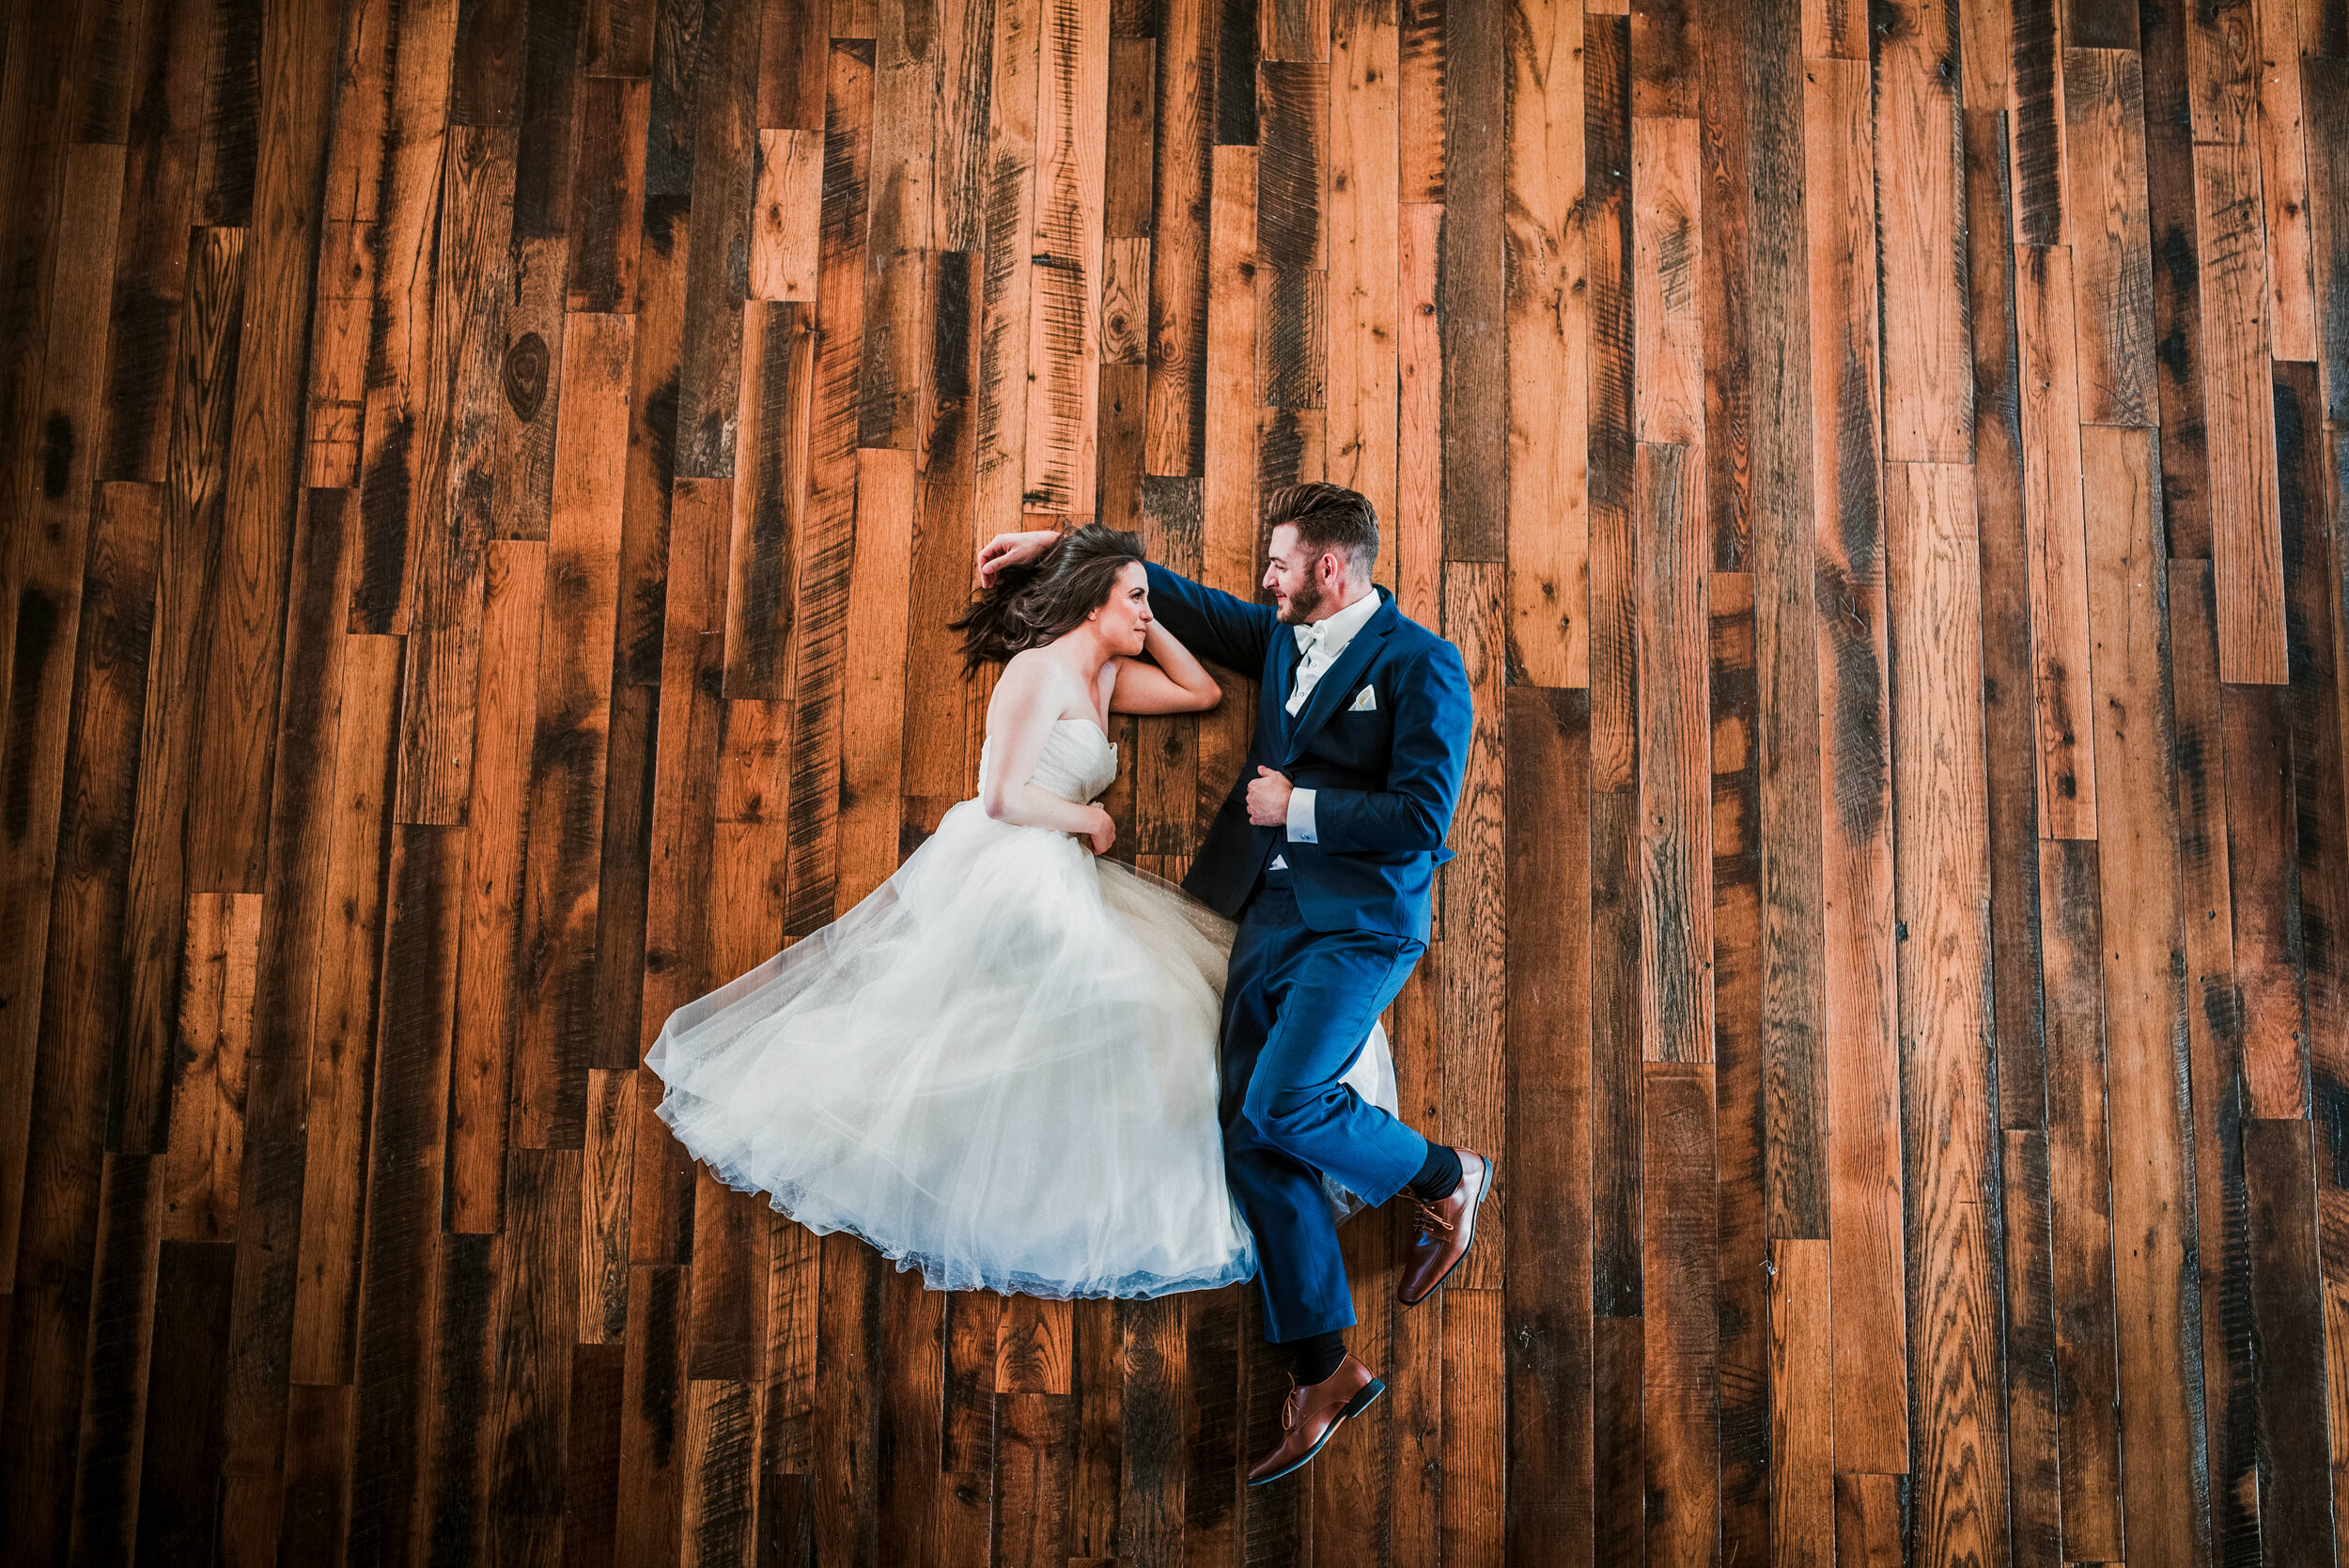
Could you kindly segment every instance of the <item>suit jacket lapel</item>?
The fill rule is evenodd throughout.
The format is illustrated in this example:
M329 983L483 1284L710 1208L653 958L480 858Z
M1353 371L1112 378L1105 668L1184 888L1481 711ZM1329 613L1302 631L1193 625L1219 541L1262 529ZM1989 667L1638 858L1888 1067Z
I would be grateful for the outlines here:
M1353 683L1375 656L1399 617L1392 598L1381 592L1382 603L1347 644L1335 661L1322 673L1304 708L1295 717L1283 738L1280 768L1287 769L1309 738L1335 713L1341 701L1351 699ZM1293 670L1299 660L1292 646L1288 663ZM1285 704L1285 689L1279 700Z
M1268 744L1264 748L1267 756L1277 756L1284 753L1293 720L1284 706L1300 660L1293 629L1284 623L1276 625L1269 644L1267 677L1259 691L1259 715L1267 732Z

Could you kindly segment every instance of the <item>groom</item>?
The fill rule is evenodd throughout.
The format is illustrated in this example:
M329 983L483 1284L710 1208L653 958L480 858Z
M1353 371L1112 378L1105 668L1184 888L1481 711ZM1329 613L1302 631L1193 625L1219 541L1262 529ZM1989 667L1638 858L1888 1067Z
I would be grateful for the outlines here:
M1371 582L1379 532L1370 501L1346 488L1315 482L1283 489L1267 499L1268 606L1206 586L1150 563L1147 580L1155 616L1195 654L1262 682L1251 753L1184 880L1185 889L1238 924L1223 1002L1221 1109L1228 1178L1257 1240L1268 1336L1293 1358L1282 1442L1250 1469L1250 1484L1268 1483L1308 1463L1342 1421L1373 1404L1384 1385L1345 1348L1342 1330L1356 1321L1322 1172L1371 1203L1408 1193L1420 1220L1397 1295L1406 1306L1423 1300L1465 1256L1494 1168L1471 1150L1434 1143L1340 1081L1425 948L1433 878L1464 774L1472 724L1470 690L1458 648L1399 613L1392 595ZM1050 531L997 536L980 553L981 575L1031 558L1057 536Z

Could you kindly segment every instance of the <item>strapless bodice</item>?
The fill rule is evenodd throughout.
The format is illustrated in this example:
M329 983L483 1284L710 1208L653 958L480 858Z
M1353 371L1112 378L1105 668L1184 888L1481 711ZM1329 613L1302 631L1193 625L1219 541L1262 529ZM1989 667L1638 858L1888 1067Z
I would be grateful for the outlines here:
M1076 803L1089 803L1105 791L1116 776L1117 750L1095 722L1081 719L1057 719L1031 774L1032 783ZM979 778L983 795L992 759L993 740L991 735L982 745Z

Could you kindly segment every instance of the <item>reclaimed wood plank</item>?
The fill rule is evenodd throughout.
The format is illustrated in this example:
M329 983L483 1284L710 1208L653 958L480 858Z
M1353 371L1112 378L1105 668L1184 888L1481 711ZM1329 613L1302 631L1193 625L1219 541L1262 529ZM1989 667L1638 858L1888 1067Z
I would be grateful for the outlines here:
M1803 1395L1833 1376L1830 1242L1796 1239L1769 1243L1769 1379L1774 1394L1769 1408L1771 1551L1775 1561L1828 1562L1834 1561L1837 1483L1832 1403Z
M1986 888L1977 550L1970 471L1959 465L1889 465L1886 489L1888 596L1894 624L1917 629L1913 650L1894 665L1893 735L1897 916L1906 926L1899 980L1905 1071L1911 1086L1904 1104L1908 1278L1918 1452L1912 1461L1923 1495L1912 1501L1917 1553L1931 1561L1987 1551L2006 1533L2006 1427L1994 1343L1998 1315L1991 1222L1977 1198L1992 1172L1995 1103L1987 1096L1989 938L1980 894Z
M70 1553L84 1560L129 1560L136 1542L160 1280L168 1155L105 1155L99 1182L97 1239L88 1291L87 1346L83 1373L76 1457L71 1474ZM218 1259L229 1250L212 1245L203 1255ZM167 1389L176 1379L175 1369L165 1369L162 1378ZM168 1327L162 1338L169 1347L178 1337ZM172 1458L166 1446L157 1457Z
M1590 1321L1591 977L1587 696L1524 686L1509 689L1505 710L1508 1083L1510 1199L1503 1220L1515 1229L1504 1289L1508 1390L1506 1542L1512 1552L1530 1561L1588 1559L1592 1538L1592 1346Z
M579 106L567 280L568 310L633 313L646 196L646 163L650 99L649 79L590 75L583 78Z
M1501 1518L1504 1487L1503 1302L1500 1290L1468 1287L1447 1296L1443 1320L1443 1426L1444 1483L1440 1501L1440 1547L1443 1562L1495 1568L1504 1560Z
M1876 56L1875 132L1884 334L1882 341L1884 451L1887 460L1965 461L1971 458L1973 413L1966 307L1968 288L1961 239L1963 161L1956 81L1941 66L1957 52L1956 8L1941 0L1900 0L1874 19Z
M2200 1560L2209 1529L2189 1477L2206 1467L2217 1488L2218 1452L2205 1451L2193 1416L2199 1394L2223 1405L2218 1369L2202 1365L2192 1325L2224 1315L2208 1297L2229 1265L2225 1247L2208 1250L2188 1229L2189 1189L2204 1165L2201 1094L2220 1086L2198 1081L2189 1051L2187 976L2193 967L2198 886L2183 800L2188 753L2185 719L2192 705L2181 695L2172 730L2164 684L2184 694L2186 675L2170 683L2164 644L2168 613L2156 467L2150 431L2093 427L2082 431L2092 529L2091 615L2098 651L2093 699L2099 789L2097 895L2101 920L2107 1109L2118 1357L2122 1512L2131 1557L2180 1563ZM2221 1142L2224 1108L2213 1107L2212 1145ZM2172 635L2177 659L2187 640Z
M2280 530L2275 457L2266 253L2262 236L2258 161L2252 148L2197 143L2193 155L2201 253L2199 277L2213 556L2219 613L2217 643L2221 679L2235 683L2280 683L2287 679Z
M397 704L398 639L352 638L348 650L334 770L334 831L330 853L324 924L317 950L316 1004L309 1034L303 1125L306 1147L301 1216L299 1274L289 1374L295 1382L350 1382L365 1203L369 1093L377 1048L385 898L382 871L391 840L390 803Z
M2254 1118L2244 1128L2253 1303L2261 1350L2258 1393L2262 1444L2267 1454L2260 1494L2262 1545L2280 1560L2331 1551L2331 1473L2328 1451L2321 1281L2317 1249L2310 1125L2305 1118Z
M1585 237L1591 337L1588 395L1589 676L1593 692L1593 787L1612 790L1629 787L1636 778L1640 693L1637 637L1633 507L1637 432L1635 303L1637 293L1627 23L1585 24Z
M930 347L924 395L927 407L913 536L902 786L909 828L926 831L950 804L975 790L975 760L968 756L970 687L960 673L957 639L946 626L969 601L970 567L980 528L974 511L975 431L971 396L978 351L972 257L965 251L936 256ZM1109 411L1141 389L1143 370L1133 367L1104 367L1103 408ZM1128 421L1138 450L1140 398L1135 396ZM1103 431L1105 487L1112 443Z
M1641 929L1637 793L1594 789L1591 796L1592 1019L1594 1274L1594 1312L1601 1318L1638 1319L1641 1313L1641 1189L1643 1129L1641 1039ZM1626 1462L1620 1454L1610 1461L1604 1450L1596 1464ZM1599 1503L1603 1522L1609 1504Z
M561 237L516 240L511 263L511 292L504 304L505 329L499 384L505 406L499 413L492 508L501 536L542 540L548 537L554 493L553 473L563 377L562 359L566 322L564 286L566 241Z
M1097 486L1097 440L1109 43L1107 15L1079 0L1048 0L1034 131L1034 234L1020 244L1033 268L1021 507L1054 514L1089 511Z
M1403 204L1398 265L1399 291L1397 455L1394 545L1379 579L1394 591L1401 613L1425 625L1440 617L1443 551L1441 497L1443 481L1441 341L1436 301L1443 208L1437 203Z
M1646 1527L1649 1549L1672 1560L1704 1561L1719 1558L1719 1297L1713 1068L1709 1062L1650 1061L1643 1064L1643 1291L1646 1483L1651 1502Z
M415 1533L429 1554L462 1558L485 1553L490 1502L488 1485L493 1393L497 1386L496 1332L502 1310L503 1238L497 1235L443 1234L437 1244L438 1270L433 1285L429 1381L424 1396L429 1429L424 1511Z
M819 129L823 124L822 73L828 52L818 44L806 51L814 58L801 69L818 73L813 117L771 118L761 112L766 97L760 61L771 29L762 29L764 7L742 0L707 7L693 52L663 71L658 54L646 179L647 199L656 194L686 194L691 214L686 243L685 329L676 417L676 474L681 477L729 477L738 473L735 421L741 377L742 304L749 292L748 263L760 128ZM685 101L672 109L669 120L687 140L683 159L661 167L661 80L665 74L676 78ZM776 27L788 34L790 23L779 17Z
M2061 29L2062 0L2012 0L2010 136L2013 156L2014 242L2019 245L2060 246L2069 242L2064 141L2068 130Z
M463 1234L498 1230L497 1202L503 1187L520 917L518 902L523 869L523 814L535 722L538 653L546 582L545 548L535 541L496 541L490 546L485 567L481 648L474 703L475 753L466 819L466 874L448 1135L451 1230Z
M464 841L460 828L399 825L391 835L382 965L384 999L374 1056L365 1234L357 1289L354 1427L348 1560L386 1564L409 1561L424 1514L431 1407L425 1402L433 1340L434 1282L437 1276Z
M1446 459L1443 505L1445 559L1498 561L1506 559L1509 374L1506 362L1505 97L1509 70L1501 8L1462 4L1444 10L1444 260L1439 278Z
M497 417L515 147L511 132L459 126L449 133L442 193L425 419L439 427L425 436L416 472L419 536L413 555L396 818L403 822L449 825L461 822L469 791L487 547L491 535Z
M1753 119L1745 75L1750 19L1743 7L1721 0L1701 0L1695 25L1700 74L1702 208L1706 215L1705 241L1713 264L1701 268L1696 280L1703 346L1707 478L1706 510L1714 570L1744 572L1751 567L1752 409L1754 395L1750 260L1751 192L1747 178Z
M1259 404L1281 410L1321 409L1325 401L1329 353L1326 294L1329 257L1326 208L1329 197L1329 72L1321 62L1270 62L1259 68L1256 252L1252 281L1259 319L1256 375Z
M381 103L352 128L373 143L349 179L372 181L375 189L362 195L354 188L348 210L364 230L373 298L366 341L364 425L358 484L363 538L362 568L352 593L350 631L391 635L409 630L418 551L426 539L426 505L445 461L444 387L436 377L437 217L444 187L443 160L456 18L454 7L406 7L397 20L377 19L385 36L366 29L378 61L362 65L381 83ZM515 227L528 233L522 210L527 168L517 166ZM330 202L346 176L337 167L327 174ZM569 119L564 118L563 158L569 158Z
M226 1389L225 1364L214 1352L231 1312L235 1250L227 1243L171 1242L161 1244L156 1274L150 1372L146 1391L148 1408L173 1411L172 1420L148 1422L139 1467L134 1558L180 1561L210 1552L220 1516Z
M623 1371L619 1461L620 1490L614 1557L620 1562L676 1560L680 1550L685 1477L688 1473L687 1423L678 1419L688 1405L687 1332L691 1315L689 1271L666 1264L635 1264L630 1269L626 1354Z
M1389 566L1397 510L1398 462L1401 201L1396 156L1400 37L1392 8L1363 0L1337 0L1329 12L1326 205L1326 477L1365 495L1386 530Z
M552 1564L561 1560L568 1440L579 1292L581 1157L579 1150L517 1147L509 1151L504 1241L507 1283L498 1332L498 1377L490 1492L499 1502L489 1530L492 1560Z
M2065 128L2063 174L2071 240L2078 349L2077 379L2080 419L2087 424L2151 426L2158 413L2154 349L2154 256L2150 233L2142 65L2135 49L2074 49L2063 51Z
M525 866L521 982L523 1002L514 1045L510 1142L516 1148L580 1148L583 1135L586 1075L597 1036L595 941L616 616L629 404L635 327L633 317L578 313L568 333L547 567L549 583L562 587L563 636L541 644L528 819L558 827L552 833L532 833Z
M1746 159L1752 201L1749 233L1753 365L1751 516L1757 680L1764 1041L1766 1146L1767 1234L1774 1237L1826 1237L1829 1202L1824 1059L1816 1023L1822 1008L1822 812L1813 518L1810 298L1803 189L1805 152L1799 6L1792 0L1768 0L1750 11L1745 85L1751 114Z
M2118 1421L2113 1148L2108 1140L2107 1043L2102 989L2098 858L2093 841L2055 839L2042 844L2043 963L2047 1089L2046 1156L2054 1293L2062 1307L2056 1321L2058 1439L2061 1457L2061 1545L2065 1560L2111 1560L2122 1554L2121 1438Z
M2242 1007L2233 982L2227 819L2229 793L2217 653L2214 573L2210 561L2171 560L2165 574L2170 635L2180 902L2194 1143L2198 1250L2207 1262L2201 1296L2204 1436L2211 1489L2209 1537L2215 1550L2257 1556L2261 1550L2257 1470L2259 1436L2243 1126L2249 1111L2242 1052Z
M2058 1312L2053 1296L2054 1251L2047 1133L2042 1126L2004 1128L2000 1177L2007 1275L2006 1379L2009 1433L2011 1515L2017 1563L2058 1564L2064 1562L2062 1457L2059 1438Z
M754 1398L751 1384L738 1379L698 1379L686 1384L682 1465L685 1484L680 1521L680 1562L698 1568L745 1568L753 1560L755 1438Z
M163 1234L174 1240L230 1240L236 1235L247 1066L253 1033L253 1002L260 933L261 893L191 895L177 1030L183 1049L175 1056L166 1166L160 1186L164 1194Z
M2087 623L2086 543L2079 455L2081 438L2070 250L2025 247L2016 251L2013 277L2019 357L2024 520L2029 551L2038 762L2039 819L2042 835L2056 838L2093 837L2096 801L2093 760L2083 739L2092 658Z
M749 297L754 300L814 302L819 250L823 139L820 132L784 129L760 132L750 255Z
M860 1239L837 1232L820 1239L820 1283L816 1306L817 1347L812 1393L812 1439L806 1469L813 1508L813 1536L819 1561L854 1558L877 1561L879 1408L870 1374L884 1347L878 1343L880 1259Z
M814 390L816 385L817 310L807 303L759 302L745 305L742 334L742 374L737 439L749 460L732 487L731 541L725 554L726 583L723 609L726 647L725 694L732 700L784 701L791 691L790 640L796 622L797 553L807 543Z
M1702 464L1688 447L1642 442L1639 444L1632 509L1641 568L1638 576L1640 876L1641 941L1641 1054L1645 1061L1709 1062L1713 1033L1709 727L1707 695Z
M2153 300L2164 504L2173 556L2208 558L2212 532L2209 509L2207 442L2203 412L2198 204L2192 157L2193 122L2187 76L2188 32L2195 23L2186 11L2171 9L2148 20L2142 38L2144 131L2149 236L2155 258Z
M1693 119L1651 117L1635 113L1631 127L1631 180L1634 242L1632 318L1636 365L1635 429L1641 443L1674 443L1701 449L1704 439L1704 372L1699 278L1704 266L1699 123Z
M1875 170L1869 149L1867 74L1858 61L1811 62L1804 104L1812 334L1811 379L1818 403L1812 462L1823 899L1820 1036L1828 1092L1828 1222L1832 1235L1833 1468L1889 1473L1906 1467L1908 1443L1906 1349L1901 1231L1890 737L1880 455L1875 393L1878 379Z
M2046 1085L2040 1012L2038 755L2029 542L2024 488L2021 365L2015 311L2016 253L2011 241L2005 120L1994 113L1968 111L1969 275L1973 287L1973 334L1977 410L1975 474L1977 522L1981 541L1983 636L1995 1017L2001 1127L2044 1127ZM2024 1318L2050 1303L2014 1309Z
M997 7L988 119L978 378L977 515L981 528L1008 529L1023 508L1035 269L1030 259L1036 217L1037 107L1041 90L1039 16L1028 6Z
M1645 1561L1645 1534L1643 1435L1641 1389L1643 1327L1640 1319L1601 1316L1595 1324L1596 1337L1595 1421L1597 1426L1595 1469L1602 1480L1595 1503L1596 1517L1595 1562L1606 1568L1627 1568Z
M1589 382L1590 302L1584 284L1582 205L1585 188L1582 18L1574 8L1522 6L1512 18L1506 107L1507 363L1512 380L1507 465L1513 645L1532 685L1583 687L1589 682L1588 403L1573 393ZM1345 265L1332 248L1333 272Z
M1445 960L1440 973L1442 1021L1442 1116L1431 1132L1507 1166L1505 887L1506 883L1504 713L1507 606L1504 570L1497 565L1453 563L1446 568L1444 634L1461 649L1476 713L1467 765L1448 839L1455 853L1443 883ZM1505 1219L1500 1230L1470 1252L1453 1281L1472 1289L1497 1289L1506 1278ZM1493 1196L1505 1217L1509 1197L1498 1191Z
M1213 147L1216 142L1216 14L1210 0L1169 0L1159 19L1156 54L1154 174L1153 181L1149 379L1144 473L1156 475L1195 475L1205 473L1206 334ZM999 153L990 202L1018 203L1018 175L1009 174ZM1005 100L1005 86L999 83L997 114L1007 127L1017 127L1027 111ZM1003 70L1007 13L1020 8L999 6L997 53ZM1252 74L1244 94L1252 109ZM982 491L982 517L990 515ZM1018 160L1016 141L1007 150Z
M1714 572L1707 582L1710 637L1711 768L1714 1017L1720 1327L1722 1550L1724 1560L1767 1550L1773 1535L1773 1390L1779 1387L1772 1349L1766 1171L1768 1138L1762 1011L1764 973L1756 654L1753 579L1747 573Z

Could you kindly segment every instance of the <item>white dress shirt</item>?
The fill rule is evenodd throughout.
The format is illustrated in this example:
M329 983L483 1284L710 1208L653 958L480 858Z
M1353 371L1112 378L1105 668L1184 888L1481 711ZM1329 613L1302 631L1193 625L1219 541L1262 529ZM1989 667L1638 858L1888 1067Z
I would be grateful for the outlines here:
M1373 587L1352 603L1319 621L1291 626L1301 656L1285 706L1291 717L1300 713L1321 677L1379 606L1380 597ZM1288 839L1298 842L1317 842L1315 819L1315 789L1300 788L1291 791L1284 830ZM1277 852L1268 868L1286 869L1285 858Z

